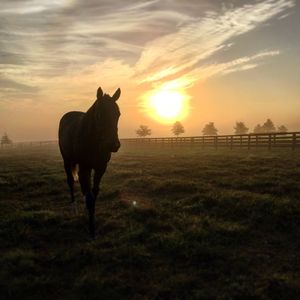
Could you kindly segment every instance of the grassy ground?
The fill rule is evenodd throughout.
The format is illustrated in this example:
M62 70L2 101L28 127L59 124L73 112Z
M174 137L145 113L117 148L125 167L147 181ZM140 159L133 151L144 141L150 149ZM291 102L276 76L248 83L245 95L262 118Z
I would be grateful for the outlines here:
M102 182L102 191L97 203L97 239L93 241L88 240L87 225L82 198L77 184L76 196L80 204L80 213L76 216L69 202L69 196L61 159L55 146L0 151L0 298L7 299L205 299L300 299L300 157L299 153L286 152L208 151L181 149L130 150L126 148L114 155Z

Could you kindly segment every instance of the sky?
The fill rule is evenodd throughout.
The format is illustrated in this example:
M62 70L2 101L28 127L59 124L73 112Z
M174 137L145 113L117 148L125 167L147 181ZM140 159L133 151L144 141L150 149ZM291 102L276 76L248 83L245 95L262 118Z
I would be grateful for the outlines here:
M291 131L300 131L300 15L299 0L230 0L226 1L206 0L151 0L145 1L123 0L1 0L0 15L0 135L6 131L13 141L57 140L58 123L63 114L69 111L86 111L96 99L96 91L99 86L107 93L112 94L120 86L122 93L118 103L122 114L119 124L119 136L123 138L136 136L135 131L141 124L151 127L153 136L170 136L172 123L154 118L147 106L147 97L156 91L168 89L178 91L185 97L186 112L177 118L185 126L185 136L200 135L205 123L214 122L220 134L231 134L236 121L243 121L252 130L255 125L271 118L277 126L284 124Z

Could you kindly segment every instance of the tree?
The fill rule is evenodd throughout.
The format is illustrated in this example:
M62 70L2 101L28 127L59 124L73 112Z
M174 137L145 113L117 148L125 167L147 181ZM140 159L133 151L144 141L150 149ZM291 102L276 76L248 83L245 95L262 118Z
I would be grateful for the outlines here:
M278 132L283 133L288 132L288 130L286 126L284 125L282 125L278 127Z
M178 121L174 123L171 130L172 130L173 134L176 136L177 136L185 132L183 125Z
M209 122L209 123L205 125L202 131L203 135L217 135L217 131L218 131L214 125L214 122Z
M140 127L136 130L136 134L141 137L146 137L148 134L150 137L151 133L152 133L150 128L147 127L149 126L144 125L140 125Z
M1 140L1 145L5 145L12 144L12 141L8 136L6 132L2 137Z
M256 133L263 133L263 129L261 125L259 124L257 124L254 129L253 132Z
M249 129L249 128L246 127L244 123L245 122L236 122L236 126L234 127L235 131L235 134L247 134L247 133Z
M275 126L274 125L274 124L271 119L267 119L267 121L263 124L262 129L264 133L268 133L275 132L276 130Z

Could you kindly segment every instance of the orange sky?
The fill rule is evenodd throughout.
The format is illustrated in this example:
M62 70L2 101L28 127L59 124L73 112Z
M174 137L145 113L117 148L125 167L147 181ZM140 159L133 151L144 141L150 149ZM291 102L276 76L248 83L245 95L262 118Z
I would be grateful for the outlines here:
M167 86L172 86L172 90L183 92L188 99L189 108L185 118L178 117L185 127L185 135L200 135L203 127L207 122L213 121L221 134L232 133L235 121L244 121L250 129L270 117L277 126L284 124L291 130L300 130L300 87L299 34L300 22L299 5L294 0L236 1L225 1L221 6L220 1L168 1L156 0L144 2L136 1L91 1L87 4L74 1L38 1L30 0L22 2L4 0L0 12L0 132L7 132L14 141L57 139L58 120L66 112L72 110L86 111L95 99L96 90L100 85L106 93L113 93L118 86L123 91L119 103L122 114L119 125L120 137L132 137L140 124L148 125L152 130L154 136L169 136L172 120L167 124L152 117L143 101L145 94L155 92Z

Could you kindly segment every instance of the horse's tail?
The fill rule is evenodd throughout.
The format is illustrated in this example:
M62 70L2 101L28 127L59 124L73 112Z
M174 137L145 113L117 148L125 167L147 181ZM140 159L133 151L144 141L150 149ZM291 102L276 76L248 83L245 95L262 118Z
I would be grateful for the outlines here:
M72 174L74 181L76 181L77 183L78 179L78 169L77 164L73 164L72 167Z

